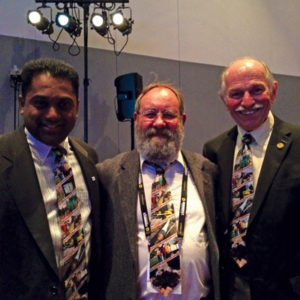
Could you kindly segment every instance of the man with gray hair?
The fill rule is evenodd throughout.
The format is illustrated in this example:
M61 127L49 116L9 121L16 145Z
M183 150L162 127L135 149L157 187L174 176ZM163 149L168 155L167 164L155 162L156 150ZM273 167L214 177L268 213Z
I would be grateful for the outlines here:
M202 156L182 149L186 116L184 109L183 97L179 90L170 84L162 83L153 83L146 87L138 97L134 114L135 134L137 149L130 152L123 153L98 165L99 176L104 189L103 228L103 238L105 265L104 272L106 276L103 282L106 288L105 299L141 299L146 300L159 299L180 300L219 299L218 260L218 251L215 238L214 182L216 178L216 170L214 165Z
M218 193L216 206L217 212L217 234L220 252L221 278L221 293L224 300L264 300L268 299L279 300L300 299L300 249L298 243L298 214L300 210L299 194L300 190L300 127L284 122L272 114L271 108L276 99L278 84L265 63L250 57L246 57L237 60L230 64L222 74L220 96L226 108L237 125L206 143L203 152L205 156L218 165L220 173Z

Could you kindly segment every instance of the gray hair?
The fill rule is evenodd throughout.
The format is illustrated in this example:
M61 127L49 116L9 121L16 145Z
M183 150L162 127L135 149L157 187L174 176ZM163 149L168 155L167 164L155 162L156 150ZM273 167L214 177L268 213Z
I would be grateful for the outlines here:
M151 90L155 88L166 88L172 91L176 96L179 102L179 109L181 116L184 112L184 99L183 95L179 89L170 83L162 82L157 81L159 82L154 82L144 87L141 93L138 97L135 104L135 112L139 113L140 107L141 105L141 101L145 94L146 94Z
M265 71L265 76L266 82L271 91L272 91L274 82L275 81L274 77L269 68L264 62L258 59L251 57L246 57L248 56L241 58L240 58L230 63L224 70L221 75L221 86L219 92L219 96L224 97L227 88L226 83L226 79L229 68L234 64L240 61L246 60L250 60L255 61L259 63L264 67Z

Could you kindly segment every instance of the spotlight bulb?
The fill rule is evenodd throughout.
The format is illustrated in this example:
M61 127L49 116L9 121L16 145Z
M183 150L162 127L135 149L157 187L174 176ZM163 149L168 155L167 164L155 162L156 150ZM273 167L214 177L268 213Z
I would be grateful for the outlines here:
M92 16L91 21L92 25L96 27L101 27L104 23L104 18L100 15L98 14L96 14Z
M56 18L56 22L58 26L63 27L67 26L70 21L70 17L64 13L58 13Z
M124 17L122 13L119 11L115 13L112 16L112 21L114 24L114 25L118 26L116 25L121 25L124 21Z
M32 24L33 25L35 25L41 21L42 16L40 12L36 10L32 10L28 12L28 22Z

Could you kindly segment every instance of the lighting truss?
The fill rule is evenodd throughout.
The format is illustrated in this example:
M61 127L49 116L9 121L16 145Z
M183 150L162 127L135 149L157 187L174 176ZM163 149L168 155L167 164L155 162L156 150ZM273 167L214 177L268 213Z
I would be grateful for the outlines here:
M90 20L90 28L103 37L113 46L114 52L118 57L128 43L128 36L132 31L132 26L134 22L132 18L132 12L130 7L125 5L130 1L128 0L44 0L35 0L34 2L42 4L33 11L35 11L42 16L41 22L33 23L29 17L30 10L28 13L27 19L29 24L33 25L43 34L47 34L49 38L53 43L53 50L57 51L60 47L58 41L63 31L67 32L72 40L73 41L69 47L68 51L70 55L76 56L81 52L77 42L77 38L81 35L82 29L82 25L89 17L89 9L92 5L92 14ZM119 51L117 50L115 37L112 33L112 29L119 31L122 37L120 39L124 41ZM113 17L117 12L122 18L122 22L118 24L114 22ZM52 17L52 7L47 4L53 3L57 11L55 18ZM96 24L93 20L99 20L99 16L103 16L104 24L99 26L97 22ZM53 25L56 25L60 30L55 39L54 35ZM66 21L65 25L59 21L62 16ZM84 15L81 14L82 9L85 11ZM96 15L98 18L94 19Z

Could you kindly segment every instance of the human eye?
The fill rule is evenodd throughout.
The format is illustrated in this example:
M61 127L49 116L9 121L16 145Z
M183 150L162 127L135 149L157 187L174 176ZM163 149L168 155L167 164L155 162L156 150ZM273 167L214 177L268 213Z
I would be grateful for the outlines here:
M250 93L252 96L256 96L260 95L265 91L265 87L263 86L258 85L260 86L255 86L251 89Z
M157 112L154 110L147 110L141 114L143 115L143 116L149 119L155 119L156 115L157 117Z
M65 99L64 97L62 100L61 98L58 104L58 106L61 110L65 111L69 111L68 110L72 109L73 105L73 101L71 99L67 98Z
M239 99L243 97L244 93L242 90L233 90L229 91L229 97L235 99Z
M45 98L39 97L32 99L32 104L36 109L40 110L44 109L48 107L48 102Z
M163 114L163 118L169 120L173 119L177 117L177 114L173 112L168 111L164 111Z

